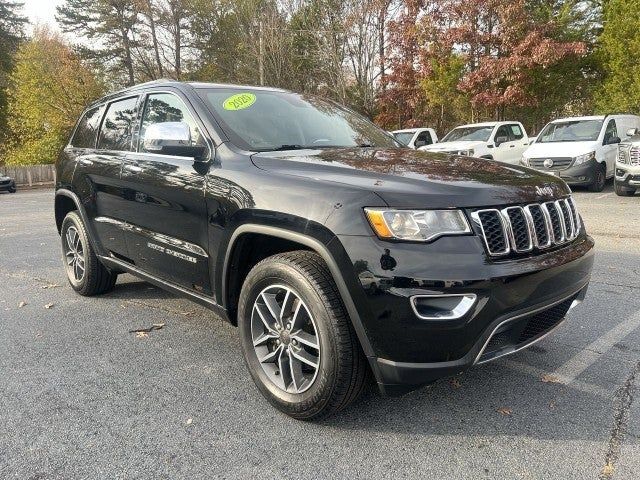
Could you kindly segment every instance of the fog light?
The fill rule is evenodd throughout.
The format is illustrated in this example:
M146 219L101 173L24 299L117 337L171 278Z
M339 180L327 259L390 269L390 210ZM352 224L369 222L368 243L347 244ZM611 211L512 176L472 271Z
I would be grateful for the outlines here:
M441 295L438 294L434 295L417 295L410 298L412 308L417 317L426 320L448 320L459 319L468 313L475 303L477 296L474 294L459 294Z

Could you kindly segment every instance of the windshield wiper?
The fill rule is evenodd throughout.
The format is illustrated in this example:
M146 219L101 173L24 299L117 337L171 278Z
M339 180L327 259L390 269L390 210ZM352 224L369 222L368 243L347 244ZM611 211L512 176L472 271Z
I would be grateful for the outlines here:
M309 148L298 144L284 144L277 147L267 150L265 151L278 151L293 150L297 150Z

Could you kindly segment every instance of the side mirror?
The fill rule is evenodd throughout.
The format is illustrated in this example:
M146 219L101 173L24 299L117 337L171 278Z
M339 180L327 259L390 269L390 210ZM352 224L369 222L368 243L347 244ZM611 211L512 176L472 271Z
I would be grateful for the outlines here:
M638 132L638 129L636 128L631 128L626 131L626 135L629 137L635 136Z
M611 136L606 143L606 145L620 144L621 140L618 136Z
M143 147L145 151L159 154L192 157L196 159L201 159L206 151L206 147L202 145L192 145L191 133L189 125L183 122L163 122L150 125L146 129L144 133L144 138Z
M498 136L497 138L496 136L495 143L496 147L498 147L502 144L508 142L509 140L507 136Z

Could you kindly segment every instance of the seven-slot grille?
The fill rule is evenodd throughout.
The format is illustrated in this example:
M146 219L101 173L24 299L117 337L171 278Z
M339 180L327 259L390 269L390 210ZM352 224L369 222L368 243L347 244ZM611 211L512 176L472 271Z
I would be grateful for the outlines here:
M531 204L523 206L513 206L500 209L484 209L473 212L472 217L480 227L488 253L492 256L501 256L513 253L524 253L532 251L534 248L543 249L566 243L575 239L580 231L580 219L572 198Z
M555 171L565 169L569 167L573 161L573 157L553 157L549 158L548 157L544 158L533 158L529 159L529 163L530 167L537 169L551 170ZM553 164L549 167L545 167L544 162L547 160L551 160Z
M634 146L627 144L620 144L618 152L618 159L620 163L627 164L633 166L640 166L640 146Z

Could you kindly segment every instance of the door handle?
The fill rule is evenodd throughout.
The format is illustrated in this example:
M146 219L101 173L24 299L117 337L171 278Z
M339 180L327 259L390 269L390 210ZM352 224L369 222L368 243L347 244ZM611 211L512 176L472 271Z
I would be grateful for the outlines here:
M136 165L132 165L128 164L124 166L124 170L125 169L133 173L139 173L143 171L143 168Z
M510 145L509 148L513 148L516 146L514 145Z

